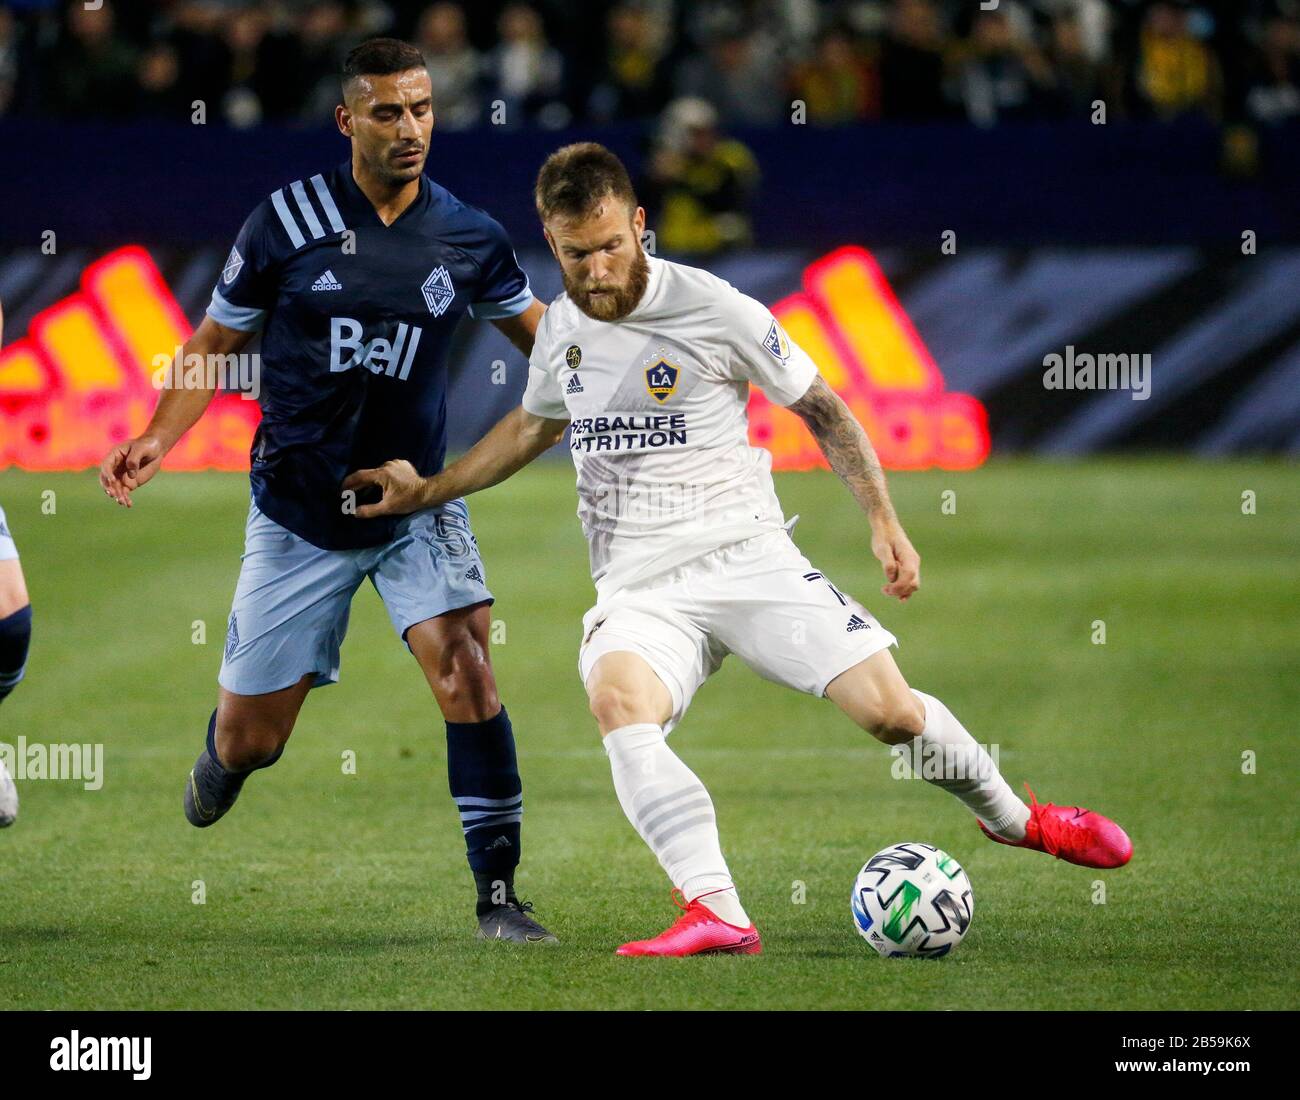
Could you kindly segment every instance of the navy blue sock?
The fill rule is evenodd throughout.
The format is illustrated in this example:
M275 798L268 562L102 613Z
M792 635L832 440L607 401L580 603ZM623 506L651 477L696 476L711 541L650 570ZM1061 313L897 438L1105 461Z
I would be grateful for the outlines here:
M0 620L0 701L9 695L23 678L28 654L31 633L32 609L30 604Z
M513 732L505 706L494 718L478 723L446 722L449 786L461 817L469 863L475 879L480 916L502 901L517 901L514 891L514 872L520 857L520 824L522 816L522 786L518 772Z
M209 757L224 771L231 775L246 775L254 771L272 766L283 754L283 747L263 763L241 772L235 772L224 765L217 753L215 743L215 729L217 714L215 707L209 720L206 738L206 746Z

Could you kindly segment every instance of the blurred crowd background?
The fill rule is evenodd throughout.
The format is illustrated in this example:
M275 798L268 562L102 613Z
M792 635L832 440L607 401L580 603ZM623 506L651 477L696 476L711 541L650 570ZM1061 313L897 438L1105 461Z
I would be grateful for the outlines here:
M465 3L391 0L8 0L0 3L0 113L45 117L187 117L195 99L233 126L269 121L321 125L337 99L337 68L348 48L365 35L392 34L418 42L431 63L440 126L458 130L488 125L499 102L498 124L540 128L658 118L675 99L694 96L709 103L725 126L788 122L794 100L804 101L810 125L831 126L873 121L962 120L984 127L1008 120L1088 116L1096 99L1104 99L1110 118L1200 115L1216 121L1268 124L1300 114L1300 0L1001 0L987 12L977 0L478 0Z
M5 441L70 440L97 458L108 413L65 403L98 387L125 344L95 337L109 308L82 308L105 256L149 257L163 292L192 325L200 318L239 224L264 196L347 155L332 120L343 56L359 40L384 33L418 42L430 65L438 124L429 173L455 194L488 210L508 231L540 296L559 293L558 273L541 240L529 184L546 155L568 140L600 139L628 162L660 256L697 262L766 303L784 302L845 245L866 247L880 270L818 306L817 324L861 326L903 316L918 339L863 338L859 386L905 351L932 356L950 390L982 401L997 448L1072 454L1118 448L1192 448L1207 454L1300 448L1300 0L996 0L890 0L0 0L0 264L8 344L0 354L0 465ZM476 366L510 356L501 334L482 324L459 329L451 367L454 446L467 445L518 400L518 386L475 386ZM1089 398L1044 389L1043 358L1069 345L1090 353L1151 353L1159 380L1148 401L1110 390ZM56 461L33 447L8 459L39 466ZM121 390L111 400L149 402Z

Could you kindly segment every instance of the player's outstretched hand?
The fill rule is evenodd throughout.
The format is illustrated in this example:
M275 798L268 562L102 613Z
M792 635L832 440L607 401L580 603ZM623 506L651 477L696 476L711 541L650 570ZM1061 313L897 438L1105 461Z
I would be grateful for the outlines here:
M389 460L381 468L355 471L344 480L342 487L344 493L358 493L371 485L380 488L381 497L377 502L356 506L355 513L358 518L367 518L389 515L404 515L428 507L425 497L425 480L407 460Z
M920 558L902 529L895 521L873 531L872 550L881 563L888 583L882 587L882 594L906 601L920 586Z
M132 507L131 492L147 483L160 469L163 452L162 444L155 438L147 435L123 442L114 447L100 464L99 480L106 494L120 505L128 508Z

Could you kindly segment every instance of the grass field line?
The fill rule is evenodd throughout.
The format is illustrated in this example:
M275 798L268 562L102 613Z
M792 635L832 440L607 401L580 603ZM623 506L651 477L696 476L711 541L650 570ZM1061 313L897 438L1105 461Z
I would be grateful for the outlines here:
M961 805L921 780L893 780L891 754L826 703L760 681L731 659L700 693L669 743L712 789L729 867L766 940L763 957L629 967L611 955L617 942L657 932L676 916L660 866L624 819L575 668L577 627L593 596L568 463L531 468L470 504L506 641L491 654L515 728L527 807L521 887L565 943L544 956L495 951L473 942L473 890L445 777L442 720L369 585L354 603L338 689L312 694L283 762L251 781L231 819L213 830L193 831L180 816L182 783L203 743L248 508L248 479L235 474L164 474L142 491L131 514L108 506L92 475L0 472L0 496L22 553L36 624L27 678L0 709L0 742L104 744L104 788L87 793L76 779L23 782L20 820L0 834L0 1004L26 1008L932 1008L1133 1009L1296 1008L1300 907L1290 869L1300 838L1295 816L1300 570L1300 479L1295 462L1198 463L1181 458L1060 462L998 460L977 471L892 474L893 498L923 561L924 587L905 607L884 600L865 522L830 472L776 478L786 514L802 513L795 540L811 562L863 601L900 640L897 660L910 682L944 700L982 743L998 743L1003 771L1017 793L1028 777L1042 800L1085 804L1118 820L1135 840L1133 864L1104 874L986 843ZM938 845L963 860L977 899L972 935L944 962L892 965L874 957L853 930L846 894L864 860L902 836ZM357 775L340 773L340 751L356 751ZM1258 493L1259 514L1242 514L1242 491ZM57 490L57 514L41 512L44 491ZM191 642L194 620L206 622L206 644ZM940 510L947 489L956 491L956 512Z

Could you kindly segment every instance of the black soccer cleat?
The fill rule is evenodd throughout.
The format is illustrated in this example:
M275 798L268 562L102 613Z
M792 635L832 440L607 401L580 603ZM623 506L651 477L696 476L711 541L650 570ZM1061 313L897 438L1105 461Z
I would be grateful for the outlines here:
M478 938L519 943L558 942L558 938L529 916L534 910L531 902L508 902L493 908L479 918Z
M202 828L215 823L232 808L249 773L234 774L227 771L214 761L206 749L199 756L186 782L184 798L184 810L186 818L192 825Z

